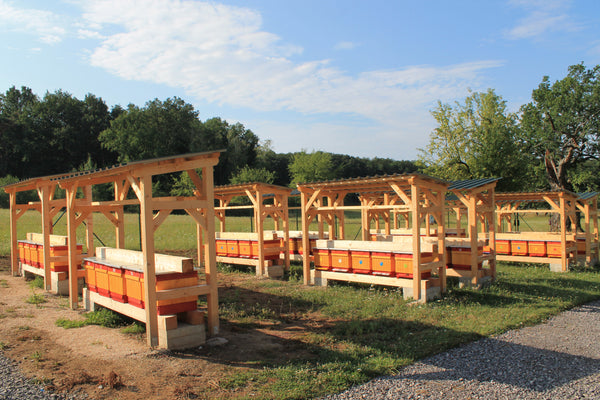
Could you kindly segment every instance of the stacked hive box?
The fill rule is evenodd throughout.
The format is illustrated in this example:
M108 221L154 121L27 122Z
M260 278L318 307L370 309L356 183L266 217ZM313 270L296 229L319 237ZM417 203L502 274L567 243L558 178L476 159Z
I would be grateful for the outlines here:
M470 239L464 238L447 238L446 241L447 268L458 270L471 270L472 266L471 263L471 259L473 251L471 246ZM477 256L478 258L477 269L482 269L483 265L481 258L483 256L486 245L485 241L479 239L477 246Z
M96 257L84 259L87 281L89 290L122 303L126 303L139 308L145 308L144 275L142 266L142 253L137 251L101 247L96 249ZM156 291L195 286L199 283L198 275L193 268L193 262L191 258L187 258L155 254L156 282ZM170 300L158 300L157 307L159 315L168 315L197 309L197 296L188 296Z
M217 256L226 257L252 259L258 259L258 235L255 233L231 232L215 232L216 252ZM279 258L282 246L280 240L275 232L263 232L263 248L265 260L274 260Z
M43 235L38 233L30 233L26 234L27 240L18 240L19 257L19 261L23 264L37 268L44 269L44 254ZM67 237L58 235L49 235L50 249L50 255L51 259L61 257L61 261L50 261L50 269L54 272L68 272L68 252ZM77 247L77 254L82 255L82 246L80 243Z
M560 234L545 233L541 234L537 234L533 233L505 233L497 234L496 243L496 252L498 255L515 256L539 257L560 258L562 254L563 246L560 240ZM566 245L570 247L574 241L568 240ZM577 242L578 252L581 245ZM585 252L585 243L583 249Z
M397 238L393 241L359 241L337 240L332 241L324 240L317 240L314 250L314 262L316 270L350 273L363 274L412 279L413 275L413 269L412 238L406 237L404 238ZM433 261L437 253L433 238L422 238L421 264L425 264ZM425 279L431 276L431 270L421 270L421 277Z

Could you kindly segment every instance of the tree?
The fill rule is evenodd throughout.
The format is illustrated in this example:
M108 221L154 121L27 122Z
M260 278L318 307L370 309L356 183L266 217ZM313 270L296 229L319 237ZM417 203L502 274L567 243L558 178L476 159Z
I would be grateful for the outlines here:
M220 118L212 118L204 122L206 140L214 147L210 150L217 150L222 149L226 150L220 157L219 163L215 169L215 184L227 184L231 176L237 171L245 166L249 166L253 165L256 159L256 150L260 139L250 130L245 128L243 124L237 123L232 125Z
M192 144L192 139L202 135L202 124L198 117L198 113L192 105L185 103L182 99L175 97L161 101L157 99L146 103L145 107L141 108L132 104L128 106L127 110L113 109L114 113L118 115L111 123L109 127L100 134L100 140L104 148L117 153L120 162L126 162L188 153Z
M335 177L334 172L332 157L330 153L319 151L313 151L312 153L308 153L304 150L300 151L302 152L294 153L292 157L292 163L288 166L292 180L292 184L307 182L313 182L333 179Z
M263 183L272 184L275 178L275 173L264 168L253 168L245 166L230 178L230 184L238 184L259 182Z
M31 89L23 86L20 90L13 87L9 88L4 94L0 94L0 176L13 175L20 178L31 177L26 161L27 155L30 150L29 146L34 112L35 107L39 102L39 98L33 93Z
M532 92L533 101L521 107L521 127L527 135L530 150L543 163L548 185L552 190L574 190L576 181L578 187L584 187L585 175L590 173L590 166L596 167L599 156L600 102L600 66L598 65L591 69L586 69L583 63L570 66L566 77L551 84L549 77L545 76L537 89ZM597 176L597 168L593 174Z
M530 179L527 166L531 161L522 150L523 139L517 124L517 116L506 112L506 102L491 89L486 92L473 93L465 99L464 104L456 103L455 107L439 102L437 108L431 111L439 126L431 133L429 143L425 149L419 149L419 160L424 166L424 172L448 180L472 179L494 177L504 178L498 184L499 190L518 190L527 186Z

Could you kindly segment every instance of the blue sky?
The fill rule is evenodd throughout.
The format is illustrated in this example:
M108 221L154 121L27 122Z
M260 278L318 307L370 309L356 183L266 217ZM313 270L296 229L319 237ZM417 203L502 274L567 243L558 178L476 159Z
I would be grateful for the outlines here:
M600 0L409 1L257 0L192 1L188 0L74 0L56 1L0 0L0 93L13 86L27 86L40 96L61 89L81 99L89 92L104 99L109 106L133 104L143 106L147 101L177 96L194 105L203 120L218 116L232 123L240 122L279 152L320 150L370 158L417 159L418 148L424 148L435 123L429 112L439 101L450 103L463 100L472 91L483 91L493 87L513 111L530 100L531 92L546 74L554 81L565 77L569 65L584 62L588 68L600 63Z

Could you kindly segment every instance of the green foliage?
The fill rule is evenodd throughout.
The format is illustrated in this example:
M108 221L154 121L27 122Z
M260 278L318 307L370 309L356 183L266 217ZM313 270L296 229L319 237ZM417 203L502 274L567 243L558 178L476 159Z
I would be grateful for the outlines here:
M584 183L590 167L596 166L595 162L588 163L592 160L597 160L600 155L600 144L598 140L598 133L600 129L600 64L587 70L583 63L570 66L568 76L551 84L549 76L545 76L537 89L532 91L533 101L521 107L521 126L527 137L528 151L535 155L545 168L547 179L547 185L554 189L573 190L575 181L579 187L590 186Z
M43 289L44 287L44 278L38 275L36 275L34 279L29 281L28 284L29 287L33 289L34 288Z
M263 183L272 184L275 179L275 173L264 168L252 168L245 166L235 174L234 174L230 180L230 184L238 184L259 182Z
M499 177L503 178L498 185L499 190L518 190L528 187L530 180L527 174L530 161L528 154L521 151L522 140L515 115L507 113L505 101L490 89L486 92L473 93L465 99L464 104L458 103L454 106L440 103L432 113L438 125L431 134L429 143L425 149L419 149L419 159L425 167L424 172L431 175L450 180L472 179L490 177Z
M130 319L109 309L102 308L98 310L90 312L85 314L85 320L72 320L61 318L57 319L55 323L58 326L67 329L77 328L89 325L97 325L110 328L114 328L129 324L131 321Z
M32 293L28 297L26 300L26 303L31 304L37 305L42 304L47 302L47 301L42 293L35 293L32 289Z
M320 151L315 151L308 153L304 150L300 151L302 152L294 153L292 157L292 163L288 166L292 180L291 184L295 184L305 182L312 182L330 180L335 177L331 153L328 153Z

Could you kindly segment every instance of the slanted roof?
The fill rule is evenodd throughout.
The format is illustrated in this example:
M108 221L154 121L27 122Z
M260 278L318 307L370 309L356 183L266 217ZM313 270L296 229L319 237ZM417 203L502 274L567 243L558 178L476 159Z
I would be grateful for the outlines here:
M272 196L276 194L287 194L288 196L292 193L292 189L288 187L258 182L254 182L252 183L236 184L217 186L214 189L215 198L237 196L246 196L248 191L262 191L264 196Z
M494 183L502 178L482 178L480 179L460 180L451 182L447 190L469 190L479 188L485 186L489 184Z
M397 174L367 177L357 178L351 178L336 180L318 182L300 183L297 185L299 190L306 189L316 190L321 189L332 191L354 193L381 192L389 192L391 183L404 188L410 187L414 183L419 182L425 184L427 183L442 186L446 188L449 184L447 181L422 174L414 173L406 173L404 174Z

